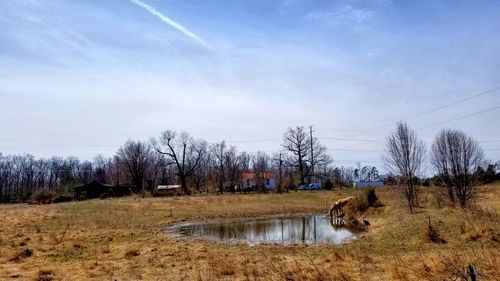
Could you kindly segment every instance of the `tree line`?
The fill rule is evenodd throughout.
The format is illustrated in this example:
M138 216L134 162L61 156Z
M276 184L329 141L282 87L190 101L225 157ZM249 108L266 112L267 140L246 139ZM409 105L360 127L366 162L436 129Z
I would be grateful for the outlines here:
M343 167L333 167L333 160L327 153L327 147L302 126L286 129L283 138L280 153L269 154L261 151L252 153L241 151L224 141L209 143L205 140L195 138L186 132L164 131L157 137L146 140L130 140L123 144L112 157L97 156L91 161L83 161L75 157L55 157L38 159L29 154L9 155L0 155L0 202L27 201L35 191L47 190L60 194L71 195L74 187L96 180L110 185L130 187L132 192L152 192L158 184L179 184L183 193L214 191L220 193L238 191L241 173L250 171L262 176L266 172L274 173L277 184L277 192L296 188L300 185L313 182L323 182L325 187L351 187L354 181L370 181L379 180L379 170L373 166ZM436 180L438 184L447 187L450 200L462 204L475 194L472 187L479 178L489 174L492 168L484 166L484 155L478 144L462 132L456 131L443 131L437 138L432 147L432 157L431 161L436 169ZM418 190L420 185L421 169L426 158L425 145L406 124L400 123L393 134L388 137L384 160L391 179L400 184L411 209L418 204ZM257 178L258 189L263 190L265 178Z
M55 157L38 159L29 154L9 155L0 155L0 202L25 201L36 191L44 190L53 191L60 194L71 194L74 187L96 180L100 182L118 186L129 186L132 192L151 191L159 184L180 184L183 193L204 192L210 189L219 193L234 192L238 188L241 172L252 171L259 175L265 172L273 172L278 182L279 191L326 177L337 178L338 182L348 185L352 178L346 174L347 169L342 168L342 172L334 171L330 165L333 161L326 153L326 147L320 144L319 140L306 132L303 126L287 129L283 138L282 153L270 154L261 151L253 153L242 151L224 141L209 143L202 139L197 139L186 132L164 131L157 137L149 140L130 140L123 144L112 157L97 156L91 161L83 161L75 157Z

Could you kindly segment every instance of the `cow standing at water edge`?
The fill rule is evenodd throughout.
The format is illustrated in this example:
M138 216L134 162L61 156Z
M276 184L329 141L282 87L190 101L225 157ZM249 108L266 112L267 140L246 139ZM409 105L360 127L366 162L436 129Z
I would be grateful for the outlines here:
M330 208L329 213L331 218L335 217L337 218L343 216L343 207L349 204L354 198L355 197L345 197L333 203Z

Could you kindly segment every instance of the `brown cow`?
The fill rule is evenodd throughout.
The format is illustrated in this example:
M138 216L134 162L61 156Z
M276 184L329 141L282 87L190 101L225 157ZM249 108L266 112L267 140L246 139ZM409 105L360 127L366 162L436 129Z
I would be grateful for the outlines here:
M355 197L346 197L337 201L332 204L329 211L331 217L332 219L335 215L336 218L343 216L343 212L342 211L344 206L348 205L354 198Z

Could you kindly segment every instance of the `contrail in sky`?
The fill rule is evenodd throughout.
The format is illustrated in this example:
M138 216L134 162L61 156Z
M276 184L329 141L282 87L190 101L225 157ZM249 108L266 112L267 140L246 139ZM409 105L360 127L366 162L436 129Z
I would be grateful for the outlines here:
M161 21L177 30L206 47L210 49L210 45L205 41L197 35L193 33L187 29L183 26L176 22L157 10L157 9L147 4L140 0L129 0L129 1L138 6L143 8L149 12L153 15L159 18Z

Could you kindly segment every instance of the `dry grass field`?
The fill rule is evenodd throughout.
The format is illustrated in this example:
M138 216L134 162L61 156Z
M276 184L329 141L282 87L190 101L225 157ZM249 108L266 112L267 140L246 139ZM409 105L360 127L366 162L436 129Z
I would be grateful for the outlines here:
M187 221L199 221L271 215L326 212L328 204L339 197L353 194L358 191L291 192L284 194L265 194L151 198L132 197L120 199L97 200L50 205L0 205L0 280L210 280L458 280L470 262L477 268L480 280L500 280L500 185L489 185L481 188L482 194L475 207L465 210L447 206L446 201L430 189L424 190L421 197L422 205L415 214L410 214L394 191L386 188L376 190L384 207L370 208L362 215L370 220L371 226L365 231L358 234L358 239L351 243L340 245L293 245L285 247L277 245L263 245L252 247L245 245L223 245L176 237L162 231L167 225ZM428 216L436 230L434 243L428 235Z

